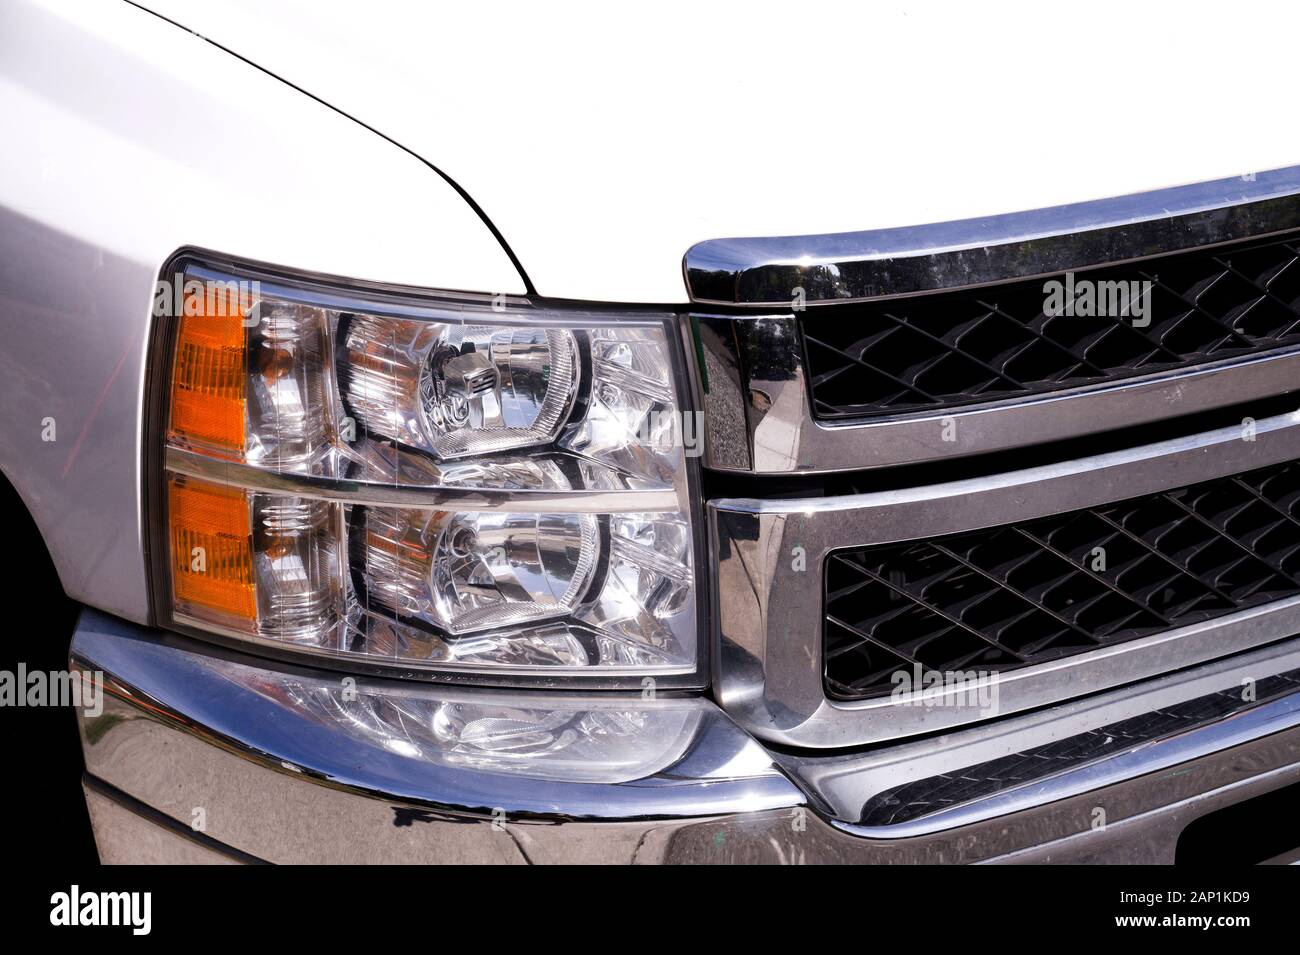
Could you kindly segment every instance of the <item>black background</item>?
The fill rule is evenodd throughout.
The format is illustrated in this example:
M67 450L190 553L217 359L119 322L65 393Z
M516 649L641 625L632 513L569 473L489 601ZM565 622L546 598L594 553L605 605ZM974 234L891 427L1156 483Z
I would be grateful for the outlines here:
M81 868L98 862L80 782L83 768L75 710L69 707L31 707L1 706L0 736L3 740L3 825L5 853L16 852L30 865L58 861ZM79 607L65 595L43 541L24 504L9 484L0 476L0 509L10 533L6 546L10 628L0 650L0 668L15 674L21 661L29 671L66 671L69 645Z

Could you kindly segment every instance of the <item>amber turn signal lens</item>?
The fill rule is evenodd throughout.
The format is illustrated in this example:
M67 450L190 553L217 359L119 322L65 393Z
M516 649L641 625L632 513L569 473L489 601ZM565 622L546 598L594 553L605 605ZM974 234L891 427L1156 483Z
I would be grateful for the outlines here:
M237 619L234 623L254 624L257 618L249 500L246 491L213 484L187 477L172 475L169 483L168 506L172 555L174 598L177 609L211 618L212 612Z
M237 290L214 284L187 294L176 343L172 382L170 436L183 442L243 454L246 436L245 409L246 395L247 337L243 321L253 308L253 299Z

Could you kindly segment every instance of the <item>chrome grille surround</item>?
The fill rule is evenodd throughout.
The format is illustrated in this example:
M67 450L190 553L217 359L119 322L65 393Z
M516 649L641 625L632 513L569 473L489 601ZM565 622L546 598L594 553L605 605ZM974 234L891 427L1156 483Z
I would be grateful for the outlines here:
M826 560L836 549L930 538L1102 505L1300 458L1300 411L1259 420L1249 441L1239 426L1045 466L943 484L834 497L777 500L721 499L709 503L717 566L719 649L716 690L724 707L747 728L771 742L814 748L846 747L932 732L1025 710L1144 679L1282 639L1300 632L1300 598L1279 600L1209 620L1000 674L996 680L997 706L992 712L941 688L853 702L831 701L824 689L822 577Z
M1281 396L1300 390L1300 347L1288 340L1277 347L1049 392L874 416L818 420L814 408L793 289L800 287L807 310L824 322L840 305L1009 283L1300 231L1300 166L1118 198L959 222L842 235L709 241L691 248L683 265L694 306L686 316L696 347L695 373L704 411L705 465L715 471L770 475L820 474L922 464L1047 444ZM1237 426L1071 460L1065 444L1049 465L997 473L948 483L827 496L763 498L761 477L750 484L754 498L715 498L708 505L717 580L715 686L719 702L746 728L767 741L810 751L862 746L935 732L996 726L1034 711L1233 656L1300 634L1300 597L1286 596L1219 615L997 674L995 707L952 704L961 691L941 687L855 700L831 699L825 684L823 583L828 559L836 551L940 537L1092 508L1300 459L1299 412L1261 418L1249 440Z
M1300 387L1300 346L1294 345L1046 392L871 417L819 420L814 408L793 290L802 289L805 307L822 323L841 305L954 289L982 287L1281 234L1300 228L1300 166L1092 202L972 220L841 235L712 240L693 247L684 260L687 283L697 308L691 318L702 366L707 467L761 473L816 473L884 467L1004 450L1168 418L1293 391Z

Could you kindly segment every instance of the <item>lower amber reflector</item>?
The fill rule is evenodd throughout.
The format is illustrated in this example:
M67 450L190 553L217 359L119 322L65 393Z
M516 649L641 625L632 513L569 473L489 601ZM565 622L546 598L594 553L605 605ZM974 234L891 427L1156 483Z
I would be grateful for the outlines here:
M218 616L239 618L235 623L255 624L257 618L249 500L245 491L212 484L187 477L172 475L169 479L168 509L172 554L174 595L177 609L207 618Z

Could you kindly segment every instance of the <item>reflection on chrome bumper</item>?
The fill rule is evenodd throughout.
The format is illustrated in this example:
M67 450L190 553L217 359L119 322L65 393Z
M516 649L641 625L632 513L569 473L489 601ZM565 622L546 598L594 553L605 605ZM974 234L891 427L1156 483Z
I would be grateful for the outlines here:
M1043 791L1042 800L1006 806L995 819L968 812L958 828L904 832L855 831L826 817L850 818L838 803L867 781L898 782L936 763L931 760L890 761L850 754L839 766L786 764L802 782L797 786L768 752L706 699L458 689L366 679L270 664L87 611L71 648L75 667L106 674L103 714L81 717L88 791L101 857L106 861L446 862L953 862L990 860L1171 861L1179 831L1201 814L1300 779L1300 728L1281 729L1260 738L1235 737L1233 748L1195 752L1175 768L1163 762L1105 778L1092 790ZM1048 734L1087 721L1073 710L1062 723L1040 722ZM964 755L984 755L1008 741L987 740ZM1108 825L1095 828L1096 807L1104 807ZM945 741L950 756L963 745L956 736Z
M140 715L270 768L322 783L332 789L407 801L434 809L515 818L537 816L614 820L698 816L801 805L801 793L773 764L769 754L708 701L698 697L644 699L637 695L576 695L553 691L509 692L381 681L288 667L272 669L180 638L160 637L121 621L89 612L82 617L71 652L80 669L105 671L105 715L87 723L87 770L111 782L115 764L133 756L131 740L153 730L134 726Z

